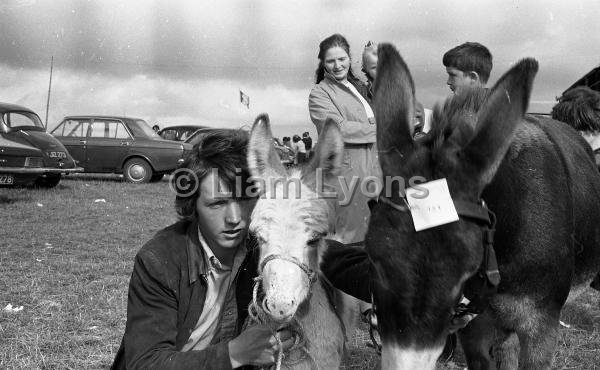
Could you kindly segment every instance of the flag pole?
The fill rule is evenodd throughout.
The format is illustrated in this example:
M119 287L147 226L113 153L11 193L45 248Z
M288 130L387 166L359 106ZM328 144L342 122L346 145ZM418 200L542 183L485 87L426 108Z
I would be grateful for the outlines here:
M49 85L47 97L46 115L45 120L45 127L47 130L48 122L49 105L51 90L52 75L53 69L53 56L51 56L50 76L49 79Z

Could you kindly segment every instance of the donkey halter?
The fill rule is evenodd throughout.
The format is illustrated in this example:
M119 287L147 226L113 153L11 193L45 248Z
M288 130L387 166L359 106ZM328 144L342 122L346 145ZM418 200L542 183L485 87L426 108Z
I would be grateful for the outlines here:
M286 256L278 254L271 254L266 257L262 261L259 266L259 275L261 275L267 263L278 259L290 262L294 264L300 268L307 276L309 281L309 288L316 281L317 277L317 273L312 270L307 264L303 263L296 258L291 256Z
M486 309L492 296L496 293L500 280L500 274L498 268L497 260L493 246L494 234L496 226L496 215L489 209L484 201L481 198L477 203L473 202L457 200L453 200L458 216L471 222L483 224L482 233L482 237L483 255L481 264L475 274L468 278L464 285L462 298L457 304L450 318L451 320L468 314L480 314ZM403 212L410 212L408 205L400 205L385 197L379 197L378 201L385 204L398 211ZM466 296L468 304L463 303ZM375 304L372 309L375 310Z
M258 292L262 278L262 273L267 263L277 259L285 260L294 264L300 268L307 276L309 280L308 288L310 289L312 285L317 279L317 274L305 264L301 262L295 257L290 257L277 254L271 254L264 258L258 267L259 276L254 277L253 298L248 307L248 313L252 322L264 324L268 321L264 304L259 304ZM304 334L303 327L298 319L294 317L291 322L286 328L291 331L294 338L294 345L288 351L288 353L296 349L301 352L301 356L296 360L287 360L285 366L292 366L300 362L306 358L310 359L318 370L318 366L315 360L308 350L307 345L307 339ZM281 370L283 362L285 356L281 346L281 342L274 329L273 334L278 343L279 349L277 352L276 362L274 366L275 370Z

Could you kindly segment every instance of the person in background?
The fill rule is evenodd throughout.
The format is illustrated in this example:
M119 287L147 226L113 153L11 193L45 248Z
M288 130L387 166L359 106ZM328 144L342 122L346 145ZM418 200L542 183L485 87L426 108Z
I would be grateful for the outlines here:
M366 234L370 213L367 202L371 198L358 189L352 194L344 194L353 182L358 181L359 186L369 175L381 179L376 147L376 128L374 114L369 102L367 87L354 74L351 67L350 47L346 39L340 34L334 34L320 42L318 56L319 61L316 73L315 84L310 93L308 103L310 116L319 134L328 119L334 119L341 131L344 142L344 157L341 181L346 184L336 183L338 198L329 204L334 208L335 219L331 220L331 231L335 239L343 243L353 243L362 241Z
M362 59L362 64L361 71L364 73L367 80L368 93L368 97L372 100L373 96L373 84L376 77L377 70L378 56L378 44L371 41L368 41L363 50Z
M362 58L362 71L364 72L367 79L368 95L372 100L373 94L372 88L377 72L377 68L378 56L377 52L378 44L371 41L368 41L364 48ZM415 118L413 136L415 139L425 135L431 127L431 121L433 113L430 109L425 109L421 103L415 100Z
M558 102L552 109L551 114L552 118L563 122L572 127L580 133L590 145L594 153L596 164L600 170L600 93L586 86L580 86L567 91L562 96L558 98Z
M295 155L295 164L297 165L301 165L306 162L307 158L305 146L304 142L301 139L299 135L293 135L292 141L293 141L292 147L294 151Z
M333 120L339 127L343 136L344 148L342 171L335 186L338 198L328 200L331 208L330 233L333 239L346 244L362 244L366 234L370 217L368 201L378 195L371 186L375 186L373 182L365 182L368 186L362 186L364 181L371 179L382 181L382 176L378 161L376 143L376 126L374 113L370 103L371 97L366 86L354 74L351 67L350 47L346 39L340 34L334 34L320 42L318 56L319 61L316 73L315 84L310 93L308 103L311 119L320 134L327 120ZM360 315L366 320L371 304L340 292L336 304L339 308L338 312L343 321L348 333L352 333Z
M308 160L311 156L312 146L312 139L310 136L309 132L304 132L302 135L302 140L305 146L307 158Z
M154 124L156 125L152 126L152 128L157 134L159 130L160 132L160 128L158 124Z
M443 56L443 64L448 75L447 84L454 94L458 93L461 88L466 87L478 87L485 88L493 66L491 52L483 45L476 42L466 42L447 51Z
M291 138L286 136L282 138L283 145L291 149L292 147L291 142Z
M208 134L180 167L187 170L174 175L173 187L176 191L175 208L180 221L160 231L140 249L136 256L129 286L126 327L122 342L111 369L229 369L249 365L269 366L274 363L279 339L285 351L293 345L293 339L289 330L273 331L263 324L241 329L248 315L247 308L252 298L253 282L257 274L258 250L255 237L248 235L249 218L257 199L244 196L251 183L246 161L248 134L241 130L220 129Z

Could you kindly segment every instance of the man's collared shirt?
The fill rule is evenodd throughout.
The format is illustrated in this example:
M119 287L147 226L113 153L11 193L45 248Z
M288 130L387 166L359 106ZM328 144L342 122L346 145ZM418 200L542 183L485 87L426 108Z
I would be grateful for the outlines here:
M207 244L200 230L198 228L198 236L204 257L206 276L205 274L207 289L203 309L198 321L192 332L188 341L183 347L181 351L183 352L191 350L202 350L210 345L218 331L221 320L221 314L225 304L235 310L235 296L232 289L232 283L246 255L245 241L238 247L234 259L233 266L225 266L218 259ZM233 317L237 317L237 312L227 315Z

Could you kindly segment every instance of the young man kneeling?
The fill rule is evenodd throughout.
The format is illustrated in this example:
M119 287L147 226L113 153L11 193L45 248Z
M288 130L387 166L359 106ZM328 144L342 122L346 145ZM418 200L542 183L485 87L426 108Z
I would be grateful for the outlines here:
M293 343L291 333L285 330L274 333L270 328L262 325L252 326L242 331L242 327L248 315L247 308L252 296L252 284L257 271L258 252L254 238L248 235L249 218L256 200L245 196L249 175L246 161L247 133L240 130L218 130L205 137L174 175L172 183L176 192L175 207L180 221L160 231L137 252L129 287L126 330L112 369L225 369L251 365L273 365L278 348L276 336L282 343L282 349L287 350Z

